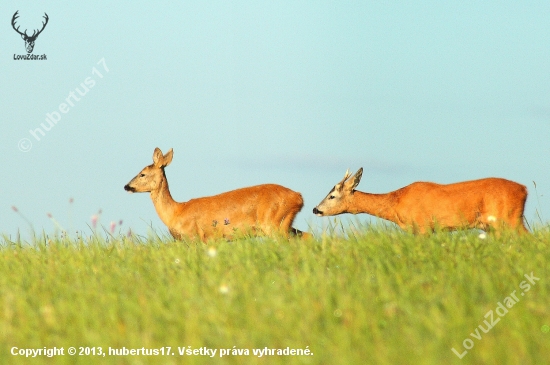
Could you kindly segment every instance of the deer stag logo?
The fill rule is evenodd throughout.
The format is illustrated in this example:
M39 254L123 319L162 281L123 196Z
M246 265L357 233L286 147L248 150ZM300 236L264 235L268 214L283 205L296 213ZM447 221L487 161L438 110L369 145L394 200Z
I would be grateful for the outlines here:
M47 14L44 13L45 22L42 23L42 29L38 30L34 30L33 34L30 37L27 33L27 30L24 32L19 31L19 25L16 29L16 20L19 16L17 10L12 18L12 26L15 31L20 34L22 38L25 42L25 46L28 54L32 53L35 43L37 36L43 31L47 24L49 19Z

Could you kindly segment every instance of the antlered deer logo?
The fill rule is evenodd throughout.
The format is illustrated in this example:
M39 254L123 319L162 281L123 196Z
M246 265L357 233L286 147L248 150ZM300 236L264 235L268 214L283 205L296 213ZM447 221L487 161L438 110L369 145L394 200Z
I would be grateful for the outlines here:
M12 18L12 26L15 31L20 34L22 38L25 42L25 46L28 54L32 53L36 39L38 36L44 29L47 24L49 19L47 14L44 15L45 20L42 24L42 29L38 30L34 30L32 35L30 37L27 33L27 30L24 32L19 31L19 25L16 29L16 20L19 16L17 10Z

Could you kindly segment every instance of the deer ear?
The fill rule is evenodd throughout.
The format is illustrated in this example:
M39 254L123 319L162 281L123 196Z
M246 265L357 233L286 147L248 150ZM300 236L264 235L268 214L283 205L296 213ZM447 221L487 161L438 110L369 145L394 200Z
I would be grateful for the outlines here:
M171 148L163 157L163 167L167 166L171 163L173 156L173 149Z
M158 147L154 149L153 158L154 166L157 167L161 167L163 159L163 155L161 150Z
M357 187L360 182L362 176L363 168L361 168L355 173L356 174L346 181L345 186L346 190L351 191L352 191Z

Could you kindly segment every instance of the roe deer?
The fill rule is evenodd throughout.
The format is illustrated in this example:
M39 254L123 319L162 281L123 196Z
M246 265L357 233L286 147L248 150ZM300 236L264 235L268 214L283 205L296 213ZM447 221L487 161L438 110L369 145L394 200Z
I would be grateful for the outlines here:
M169 190L164 168L171 163L173 156L172 148L164 156L159 148L155 148L153 156L153 164L146 167L123 188L128 192L149 192L157 213L172 235L176 239L199 237L204 243L210 238L232 237L236 232L245 233L250 232L256 234L270 234L278 232L287 237L291 233L305 237L309 235L291 227L294 219L303 206L303 200L301 194L279 185L267 184L243 188L208 197L199 198L180 203L173 200Z
M330 216L345 213L365 213L385 219L395 223L404 230L411 229L415 233L433 232L435 228L451 230L459 228L477 228L486 230L490 227L498 229L504 226L512 228L522 233L527 231L523 223L523 215L527 192L526 187L518 183L500 178L489 178L443 185L430 182L416 182L397 190L384 194L371 194L354 190L360 182L363 170L361 167L353 177L347 171L343 180L336 184L322 202L312 212L318 216Z

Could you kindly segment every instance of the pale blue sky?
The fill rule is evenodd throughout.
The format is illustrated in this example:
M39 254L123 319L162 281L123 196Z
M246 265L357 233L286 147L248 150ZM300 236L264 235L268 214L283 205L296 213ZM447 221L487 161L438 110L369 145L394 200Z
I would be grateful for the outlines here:
M147 221L164 232L148 194L127 194L122 187L152 160L153 148L174 149L174 160L166 171L174 199L182 201L261 183L277 183L302 193L306 203L295 224L298 228L321 227L328 218L317 218L310 212L347 170L365 169L359 190L378 193L390 191L419 180L447 183L492 176L504 177L525 184L530 191L525 217L533 223L538 208L545 222L549 215L550 173L546 162L550 152L550 3L546 1L498 2L359 2L280 1L269 3L250 1L130 3L125 6L99 1L88 4L43 1L32 5L11 2L0 9L0 46L2 128L0 134L3 175L0 185L0 234L28 233L29 227L10 207L15 206L32 222L36 231L53 232L55 227L46 215L50 212L65 230L87 229L91 216L102 209L101 224L124 220L122 231L147 232ZM37 40L33 54L47 54L47 61L14 61L14 54L25 54L24 42L9 23L18 9L22 28L39 28L44 11L50 16L48 25ZM31 134L54 111L85 81L96 83L61 118L39 141ZM32 141L32 149L23 153L18 147L23 137ZM538 201L532 182L537 181Z

